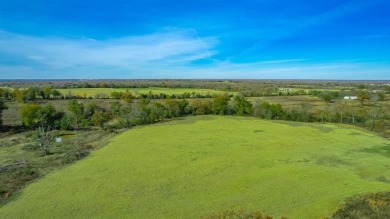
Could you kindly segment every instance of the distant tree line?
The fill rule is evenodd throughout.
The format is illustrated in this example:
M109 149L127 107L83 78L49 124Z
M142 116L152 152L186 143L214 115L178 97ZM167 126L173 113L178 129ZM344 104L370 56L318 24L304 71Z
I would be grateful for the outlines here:
M53 89L82 88L148 88L152 87L167 88L193 88L219 90L229 92L239 92L248 97L253 96L289 95L308 95L305 90L318 89L336 90L349 89L381 90L385 93L390 93L390 85L384 81L382 82L378 81L376 82L368 81L363 83L360 81L324 81L306 80L308 81L296 80L53 80L49 81L45 80L22 80L20 81L0 81L0 87L12 87L16 88L35 87L41 87L48 86ZM284 88L288 87L296 89L286 92L280 92L279 88Z
M0 98L7 100L20 102L24 102L34 101L38 99L42 99L46 100L53 99L58 99L63 98L63 96L59 91L48 86L45 86L40 88L38 87L29 87L25 89L19 89L17 88L12 90L8 88L0 88Z
M84 99L88 98L101 99L106 99L110 98L119 99L124 92L100 93L95 94L94 97L87 97L86 94L73 94L70 90L67 94L63 94L56 89L81 88L148 88L152 87L171 88L195 88L217 90L229 92L237 92L246 97L277 96L310 95L317 96L328 102L346 96L351 95L358 96L360 100L368 99L367 96L375 95L380 99L384 99L386 93L390 93L390 85L386 84L371 84L367 85L350 82L341 82L309 81L271 81L249 80L230 80L226 81L218 80L131 80L98 80L96 81L53 81L49 83L46 81L28 81L0 83L0 95L3 99L24 102L33 101L37 99ZM185 92L181 94L174 94L170 95L163 93L154 93L150 92L147 94L140 94L135 98L164 99L168 98L173 99L206 98L211 98L213 94L207 94L191 92ZM2 84L4 86L14 87L16 89L1 88Z

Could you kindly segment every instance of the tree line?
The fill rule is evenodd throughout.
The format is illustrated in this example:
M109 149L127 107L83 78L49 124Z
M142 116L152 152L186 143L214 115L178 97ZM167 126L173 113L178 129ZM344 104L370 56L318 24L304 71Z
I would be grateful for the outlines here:
M213 95L211 99L194 99L190 101L186 99L173 99L153 100L146 96L141 96L136 103L133 95L121 95L120 98L113 102L109 110L99 106L93 101L85 105L81 102L77 100L69 100L67 108L69 112L57 112L53 106L49 105L43 106L34 103L24 104L20 111L23 124L28 127L36 127L43 124L60 129L77 129L81 127L90 126L94 125L102 128L109 127L130 127L136 125L148 124L157 122L176 117L180 117L188 115L206 115L211 114L222 115L254 116L262 119L295 121L306 122L314 122L347 123L364 126L372 130L384 128L385 122L389 115L385 107L375 103L373 107L367 108L352 105L345 102L339 102L314 108L308 104L303 103L299 107L289 108L285 108L278 104L271 104L265 101L259 101L252 103L242 95L238 95L232 96L227 93ZM111 121L109 125L106 124Z
M55 89L54 89L49 86L45 86L43 87L29 87L25 89L20 89L16 88L12 90L8 88L0 88L0 98L7 100L21 102L26 103L24 102L34 101L38 99L42 99L46 100L53 99L59 99L63 98L63 96L59 90Z

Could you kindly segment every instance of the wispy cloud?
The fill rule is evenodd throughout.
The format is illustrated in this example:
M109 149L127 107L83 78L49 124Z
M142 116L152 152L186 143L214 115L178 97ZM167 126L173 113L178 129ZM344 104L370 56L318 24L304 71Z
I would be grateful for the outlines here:
M12 55L16 59L26 59L41 65L45 65L54 68L64 68L80 66L114 66L122 68L131 68L135 65L149 65L159 63L166 63L184 64L196 60L208 58L216 52L213 48L218 42L215 38L202 38L187 31L181 31L162 33L158 33L141 36L134 36L117 39L107 40L102 41L86 38L76 40L56 38L42 38L12 34L1 30L0 35L0 56Z
M139 36L134 36L108 40L97 40L88 38L76 39L70 39L26 36L0 31L0 78L6 79L19 78L156 78L206 78L210 79L217 78L227 78L238 79L242 78L265 79L389 79L390 67L389 63L365 62L358 60L347 60L335 62L314 63L306 59L289 59L261 60L250 63L239 63L231 61L219 61L212 59L213 55L218 53L217 46L219 42L216 37L200 37L194 30L173 31ZM205 64L194 64L194 61L206 60Z

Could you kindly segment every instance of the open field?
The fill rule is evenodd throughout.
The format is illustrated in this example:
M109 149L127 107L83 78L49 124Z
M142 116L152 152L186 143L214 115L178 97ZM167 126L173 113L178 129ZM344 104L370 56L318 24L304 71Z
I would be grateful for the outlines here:
M73 165L54 172L24 189L20 195L0 209L0 218L115 218L129 216L136 218L195 218L207 214L233 208L237 209L260 210L275 217L286 216L290 218L320 218L330 215L347 197L357 194L390 190L390 168L389 159L390 141L347 125L324 125L281 121L277 122L241 117L198 116L147 126L134 128L116 137L105 147L92 153L89 157Z
M272 96L256 97L252 97L248 98L252 103L256 103L258 101L266 101L273 104L280 104L284 107L296 107L300 106L305 103L306 104L308 104L312 106L322 106L326 104L326 102L319 98L320 97L305 95L300 95L296 96Z
M95 97L93 96L99 93L104 93L108 95L109 96L112 92L116 91L117 92L124 92L128 90L136 95L137 94L147 94L151 91L154 95L155 94L163 93L169 95L175 94L191 93L193 92L203 94L203 95L208 94L217 94L224 93L224 91L221 91L209 89L184 88L162 88L155 87L151 88L128 88L130 89L124 88L80 88L62 89L58 89L63 95L67 95L69 91L70 92L74 95L84 96L84 94L88 97Z

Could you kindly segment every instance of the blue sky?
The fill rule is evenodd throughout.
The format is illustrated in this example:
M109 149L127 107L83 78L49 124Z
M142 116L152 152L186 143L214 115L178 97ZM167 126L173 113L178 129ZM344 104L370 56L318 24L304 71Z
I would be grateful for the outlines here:
M298 1L286 0L266 1L262 0L252 1L241 0L205 1L109 0L92 1L88 0L71 1L59 0L0 0L0 79L59 79L76 78L85 79L108 78L143 79L161 78L178 79L218 79L319 79L390 80L390 0L356 0Z

